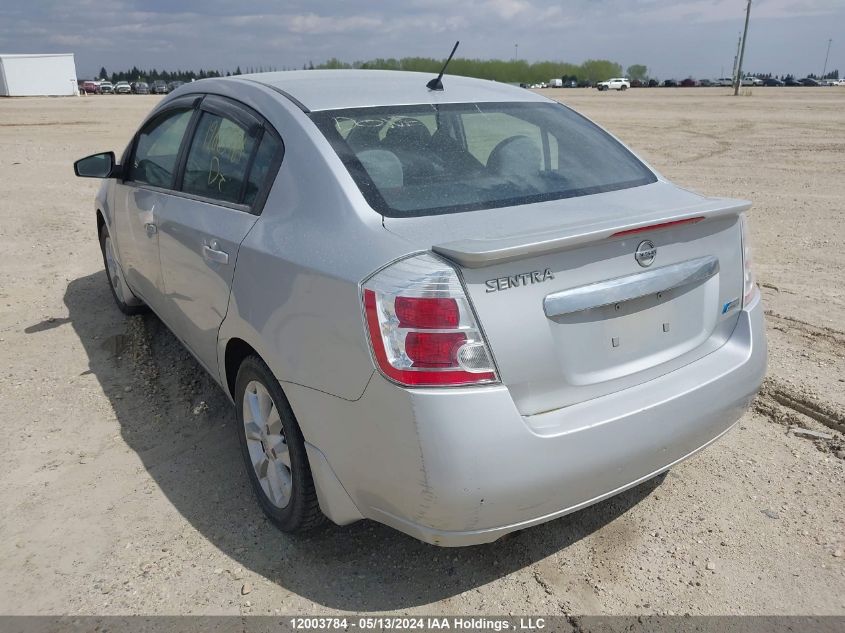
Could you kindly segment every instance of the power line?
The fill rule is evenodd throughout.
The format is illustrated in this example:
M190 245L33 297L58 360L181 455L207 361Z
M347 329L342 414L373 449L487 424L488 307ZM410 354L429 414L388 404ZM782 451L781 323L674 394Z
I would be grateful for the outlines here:
M832 39L829 39L828 42L827 52L826 54L824 66L821 77L821 79L825 79L826 71Z

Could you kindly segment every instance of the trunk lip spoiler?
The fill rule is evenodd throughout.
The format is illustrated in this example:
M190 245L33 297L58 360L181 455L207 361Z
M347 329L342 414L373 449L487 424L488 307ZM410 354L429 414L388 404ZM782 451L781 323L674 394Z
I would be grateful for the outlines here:
M737 216L751 208L749 200L719 199L707 199L705 203L690 207L680 212L662 212L640 216L632 221L625 218L603 220L594 224L578 227L564 227L511 237L488 239L465 239L433 245L430 250L464 267L470 269L506 263L525 258L540 256L608 239L625 239L635 232L641 237L652 231L668 230L676 223L699 218L701 223L717 218Z

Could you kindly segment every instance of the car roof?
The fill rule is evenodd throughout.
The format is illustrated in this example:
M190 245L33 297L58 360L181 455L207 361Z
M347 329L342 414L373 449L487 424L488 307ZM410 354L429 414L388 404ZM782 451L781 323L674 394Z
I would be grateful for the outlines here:
M546 98L524 89L493 81L444 74L443 81L444 91L433 91L426 88L426 83L437 75L430 73L378 70L320 70L288 71L240 75L236 77L219 79L223 81L242 80L260 83L285 94L309 111L393 105L482 102L549 102Z

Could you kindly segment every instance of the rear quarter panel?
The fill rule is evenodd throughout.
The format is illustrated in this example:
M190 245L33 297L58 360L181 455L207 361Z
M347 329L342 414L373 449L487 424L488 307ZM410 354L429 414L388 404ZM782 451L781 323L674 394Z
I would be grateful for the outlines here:
M224 348L230 337L241 338L255 348L281 382L298 384L349 400L360 398L374 370L363 325L358 283L374 270L407 251L407 242L383 229L380 216L367 207L343 165L308 117L294 106L270 94L271 103L258 103L256 108L274 125L285 143L285 156L262 214L239 249L228 314L221 327L218 352L222 381L225 385Z

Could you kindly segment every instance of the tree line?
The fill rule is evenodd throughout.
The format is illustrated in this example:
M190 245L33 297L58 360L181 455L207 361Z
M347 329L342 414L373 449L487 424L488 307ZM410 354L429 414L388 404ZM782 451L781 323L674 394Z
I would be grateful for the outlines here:
M545 82L555 78L595 82L623 75L623 67L618 63L608 60L587 60L580 64L555 61L545 61L531 62L519 60L478 59L456 58L449 63L448 74L486 79L509 83L526 83L531 84ZM399 70L438 73L442 67L444 60L421 57L406 57L401 59L391 58L378 58L367 61L345 62L336 58L332 58L318 65L309 64L308 68L329 69L368 69ZM645 65L633 65L628 67L628 77L645 79L648 71Z
M141 81L150 82L160 80L167 82L174 81L188 82L200 79L218 77L238 75L247 73L266 72L278 70L274 67L250 67L243 71L238 67L233 71L208 70L202 69L198 71L188 70L178 70L172 71L152 69L140 69L136 67L123 71L109 73L105 67L101 67L97 80L109 80L113 83L120 81L126 81L130 82Z
M577 64L555 61L538 61L456 58L451 61L448 68L450 74L493 80L501 82L535 84L559 78L565 81L586 82L593 83L615 77L625 76L632 80L646 81L650 78L647 66L640 64L629 65L623 74L623 65L609 60L593 59ZM179 81L188 82L200 79L281 70L271 66L247 67L243 71L239 65L234 71L208 70L165 70L132 68L124 71L108 73L105 67L100 68L99 79L116 81ZM304 63L302 69L374 69L415 71L436 74L442 68L443 60L423 57L406 57L402 58L378 58L366 61L345 62L335 57L317 65L312 62ZM825 74L824 79L839 79L838 69ZM772 73L747 73L762 79L772 77ZM293 70L284 66L282 70ZM793 75L784 75L784 79ZM810 78L817 78L811 73Z
M838 80L839 78L839 70L833 70L826 73L821 77L811 72L807 77L811 79ZM761 79L765 79L775 77L782 80L791 79L798 79L792 74L782 75L778 77L770 73L763 74L759 73L757 74L750 75Z
M584 80L594 82L617 76L623 76L623 68L620 64L607 60L588 60L580 64L550 61L530 62L519 60L491 60L456 58L451 61L448 70L449 74L473 77L511 83L534 83L547 82L553 78L564 78L579 81ZM233 71L209 70L175 70L141 69L137 67L122 71L109 73L105 67L101 68L97 79L116 81L190 81L206 78L239 75L246 73L274 71L279 68L259 66L242 69L238 67ZM442 67L443 60L419 57L381 58L365 61L347 62L332 58L323 63L315 64L310 62L303 64L302 69L372 69L399 70L438 73ZM643 79L647 78L647 66L633 65L628 67L627 77ZM286 66L280 70L290 70Z

